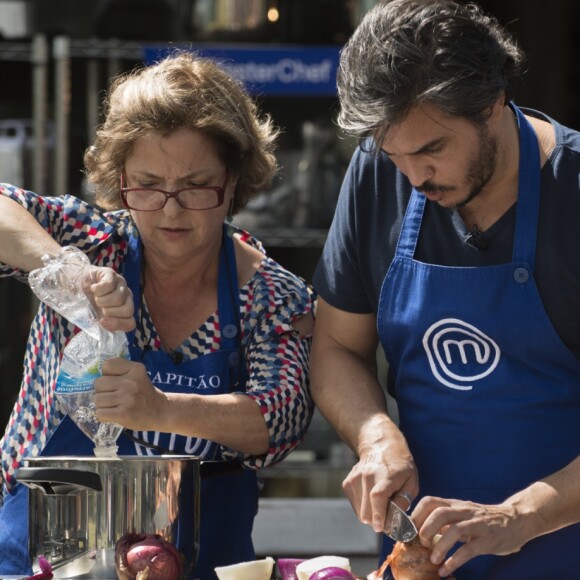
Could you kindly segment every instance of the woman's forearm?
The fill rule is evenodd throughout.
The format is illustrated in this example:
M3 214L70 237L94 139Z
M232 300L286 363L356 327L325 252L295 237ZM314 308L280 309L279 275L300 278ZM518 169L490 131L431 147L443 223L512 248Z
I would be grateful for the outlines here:
M46 254L55 254L59 252L60 246L43 228L26 209L10 198L0 195L0 262L22 270L28 272L43 265L41 257Z
M250 398L243 394L230 394L206 396L193 396L175 393L165 394L168 400L162 423L159 427L162 431L175 432L188 436L200 437L211 440L244 454L255 455L264 455L268 453L269 445L269 433L259 406Z

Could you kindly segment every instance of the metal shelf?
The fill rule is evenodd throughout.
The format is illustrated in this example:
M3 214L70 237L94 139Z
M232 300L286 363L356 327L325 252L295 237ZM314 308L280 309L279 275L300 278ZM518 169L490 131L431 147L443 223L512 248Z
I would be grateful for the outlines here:
M2 41L0 44L0 60L11 61L21 61L30 62L33 49L31 42L7 42Z
M269 228L258 228L252 229L251 233L266 246L306 248L322 248L327 236L327 229L293 228L285 228L271 227Z
M75 58L98 59L114 59L141 60L143 57L143 49L144 43L138 42L116 40L86 39L68 39L70 50L70 57ZM168 45L165 42L164 46Z
M55 128L55 138L53 166L53 183L50 189L56 194L68 192L70 123L73 81L72 76L72 61L86 60L86 127L90 142L99 122L100 98L103 77L100 73L101 65L105 63L107 78L113 78L125 68L121 61L145 62L146 50L175 48L210 47L221 50L235 47L243 53L252 47L247 43L210 43L202 44L178 42L172 43L117 40L106 40L94 38L81 39L59 36L49 39L43 35L37 35L28 42L0 42L0 59L27 61L31 64L33 79L33 113L35 142L33 176L33 190L44 191L47 162L44 144L46 140L45 128L48 119L49 87L53 85L53 113ZM259 232L266 245L302 248L306 247L321 248L326 238L326 230L286 228L268 228ZM308 58L318 56L323 47L296 46L287 48L304 50ZM266 46L261 46L262 52L269 52ZM271 45L279 48L283 45ZM49 82L54 77L54 83Z

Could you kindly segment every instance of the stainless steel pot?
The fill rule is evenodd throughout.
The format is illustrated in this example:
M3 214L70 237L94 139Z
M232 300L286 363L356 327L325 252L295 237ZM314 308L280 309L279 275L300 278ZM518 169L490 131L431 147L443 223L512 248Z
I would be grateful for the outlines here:
M44 555L52 565L55 578L116 579L114 558L115 544L128 531L157 534L175 546L185 559L184 579L190 574L197 559L199 542L200 486L200 459L189 456L124 456L117 458L66 457L29 458L15 476L18 481L30 487L29 504L29 553L35 570L39 569L37 556Z

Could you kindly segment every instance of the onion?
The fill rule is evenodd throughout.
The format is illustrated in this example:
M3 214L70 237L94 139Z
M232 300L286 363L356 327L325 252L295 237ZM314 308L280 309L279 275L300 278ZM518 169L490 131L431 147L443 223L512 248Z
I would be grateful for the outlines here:
M174 546L156 534L145 534L132 532L125 534L117 541L115 551L115 560L116 570L119 580L179 580L183 570L183 559Z
M217 567L213 568L219 580L270 580L272 576L272 572L274 565L274 559L271 557L267 557L260 560L247 561L225 566Z
M278 570L281 576L281 580L298 580L298 577L296 573L296 567L304 561L304 559L288 558L282 558L277 560L277 564Z
M328 568L340 568L344 571L350 572L350 563L348 558L337 556L320 556L305 561L299 564L296 568L296 575L299 580L310 580L314 574L323 569Z
M48 559L42 555L38 555L38 563L41 570L33 575L26 578L26 580L48 580L53 578L52 568L50 563Z
M319 570L310 576L308 580L345 580L343 579L352 580L356 580L356 576L355 576L349 571L339 567L334 566L330 566Z
M430 562L431 549L423 546L416 539L411 542L407 543L396 542L392 551L383 564L377 571L367 576L367 580L376 580L383 577L386 568L390 566L394 580L439 580L438 567ZM453 577L448 577L448 580L453 580Z
M392 573L396 580L437 580L440 578L438 572L438 566L431 563L430 558L431 550L423 546L419 543L396 543L393 551L390 564Z

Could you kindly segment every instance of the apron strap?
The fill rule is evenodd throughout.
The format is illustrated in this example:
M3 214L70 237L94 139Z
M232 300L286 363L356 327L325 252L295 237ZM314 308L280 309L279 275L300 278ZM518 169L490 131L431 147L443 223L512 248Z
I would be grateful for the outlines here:
M516 212L516 221L513 252L513 263L527 263L533 274L535 260L538 219L539 215L540 191L540 158L537 137L533 128L522 112L516 105L511 102L510 106L515 113L519 129L520 141L520 152L518 182L518 192Z
M247 371L244 361L241 342L240 309L238 281L233 236L233 230L228 224L224 223L222 237L222 249L220 253L220 259L218 285L218 310L221 333L221 348L231 350L228 359L230 367L230 392L245 390Z
M236 263L233 236L233 230L229 225L224 223L222 233L218 280L218 310L221 335L220 350L231 350L228 360L231 378L230 385L230 391L245 390L247 371L242 354L240 318L240 305ZM123 274L134 297L135 313L136 317L141 305L141 289L142 245L137 234L132 234L129 239L129 248L123 268ZM127 334L130 346L134 344L135 336L135 329Z
M410 199L404 217L395 253L396 257L412 259L414 257L418 240L421 224L426 203L426 198L413 187Z

